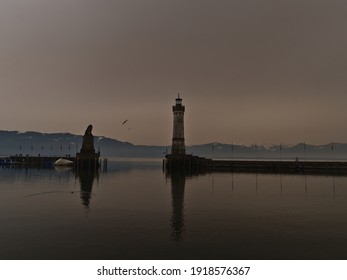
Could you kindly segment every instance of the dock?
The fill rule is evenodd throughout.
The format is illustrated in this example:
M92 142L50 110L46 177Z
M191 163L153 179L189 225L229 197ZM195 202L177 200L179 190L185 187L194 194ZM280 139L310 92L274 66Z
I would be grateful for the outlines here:
M33 156L25 155L27 156L19 155L15 155L13 156L5 157L0 159L0 165L6 166L7 165L13 166L34 167L50 167L54 166L54 162L61 158L67 159L71 161L76 162L76 158L71 156Z

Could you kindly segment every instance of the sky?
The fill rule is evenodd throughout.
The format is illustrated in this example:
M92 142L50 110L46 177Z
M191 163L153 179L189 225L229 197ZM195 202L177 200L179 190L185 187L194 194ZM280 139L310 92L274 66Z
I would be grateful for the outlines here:
M340 0L60 0L1 0L0 5L0 130L83 133L89 124L94 125L93 134L144 145L170 145L172 136L172 107L179 92L185 106L185 135L186 145L216 142L247 144L278 144L347 142L347 35L347 1Z

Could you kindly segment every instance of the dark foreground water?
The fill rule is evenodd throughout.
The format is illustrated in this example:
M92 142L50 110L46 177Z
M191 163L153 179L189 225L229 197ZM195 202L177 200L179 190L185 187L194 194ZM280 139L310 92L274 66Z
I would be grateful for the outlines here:
M39 169L0 168L0 259L7 259L347 259L347 177L290 175L278 175L217 173L186 177L176 174L169 176L162 172L161 161L142 161L110 161L107 173L76 174L71 170Z

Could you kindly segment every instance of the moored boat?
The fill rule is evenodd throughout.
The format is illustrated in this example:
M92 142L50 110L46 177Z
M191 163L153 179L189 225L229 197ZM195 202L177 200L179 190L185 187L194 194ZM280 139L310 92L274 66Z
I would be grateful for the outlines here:
M54 166L69 166L73 165L74 162L63 158L60 158L54 162Z

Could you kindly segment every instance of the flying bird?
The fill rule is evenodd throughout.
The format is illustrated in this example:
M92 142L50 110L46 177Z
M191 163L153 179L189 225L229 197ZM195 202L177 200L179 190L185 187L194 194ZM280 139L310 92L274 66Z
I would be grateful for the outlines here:
M129 120L125 120L122 124L123 125Z

